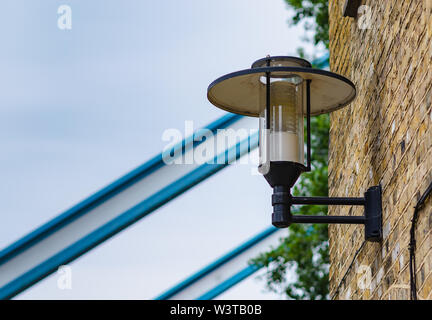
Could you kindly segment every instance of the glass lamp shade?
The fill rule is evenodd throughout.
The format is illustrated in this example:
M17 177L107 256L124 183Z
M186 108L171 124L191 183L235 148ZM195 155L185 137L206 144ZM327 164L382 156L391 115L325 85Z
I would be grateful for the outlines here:
M270 101L269 110L266 109L266 77L261 77L260 98L260 103L261 107L260 118L259 170L261 174L266 175L270 169L270 162L293 162L304 165L304 139L303 135L304 129L303 121L304 99L303 79L296 75L284 75L270 78Z
M323 70L312 68L310 63L303 59L286 56L268 56L254 62L251 68L230 73L220 77L211 83L207 90L207 97L212 104L226 111L238 114L260 118L259 170L272 187L281 186L291 188L302 172L309 170L309 153L307 167L304 163L303 116L310 122L310 117L337 110L348 104L355 98L356 92L354 84L348 79L338 74Z

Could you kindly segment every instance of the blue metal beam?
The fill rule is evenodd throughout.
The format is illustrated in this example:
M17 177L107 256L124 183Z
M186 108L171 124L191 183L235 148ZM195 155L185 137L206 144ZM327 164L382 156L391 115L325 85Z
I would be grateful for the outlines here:
M72 221L81 216L93 208L113 197L140 179L151 174L165 165L162 152L145 163L84 200L65 212L61 214L9 246L0 251L0 266L8 260L20 253ZM217 129L226 128L235 122L241 119L241 115L228 114L209 124L206 128L216 133ZM199 141L194 141L194 137L198 138L202 135L198 132L182 141L173 148L175 154L182 155L184 150L193 143L194 148L202 143L202 139L195 139Z
M179 294L189 289L194 286L199 285L200 280L204 279L204 278L209 276L211 273L227 264L227 263L232 261L248 250L254 247L265 239L272 235L276 232L281 230L271 226L228 253L207 266L178 284L157 297L154 300L158 300L177 299Z
M161 206L215 173L225 168L228 164L257 147L258 143L258 134L256 133L248 138L222 153L227 156L227 161L222 164L216 164L221 154L214 157L214 164L204 164L176 180L144 200L105 223L93 231L86 234L74 242L51 255L46 259L29 269L8 281L0 288L0 298L4 299L11 298L55 271L61 264L67 264L130 225L149 214ZM148 162L66 212L0 252L0 279L6 275L11 269L14 274L14 265L9 263L18 263L20 256L32 249L43 241L48 241L50 236L55 236L56 231L60 233L62 229L115 196L149 174L165 165L161 154ZM210 130L215 131L219 128L230 126L243 117L228 115L209 126ZM189 137L176 147L183 149L184 146L193 143L195 147L198 143Z
M313 67L318 68L324 69L329 67L329 51L322 56L318 58L313 60L312 63Z
M215 298L231 288L244 280L253 274L261 268L261 267L254 265L249 265L228 279L224 281L204 294L197 298L196 300L210 300Z

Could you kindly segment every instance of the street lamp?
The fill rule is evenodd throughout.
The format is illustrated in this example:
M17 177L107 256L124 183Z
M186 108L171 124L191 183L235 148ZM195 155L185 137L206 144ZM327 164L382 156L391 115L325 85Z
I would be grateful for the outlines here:
M218 78L209 85L207 95L210 102L223 110L247 116L259 117L259 170L273 189L272 203L273 207L272 221L273 225L280 228L287 227L293 223L328 223L365 224L365 239L371 241L380 241L382 237L382 223L381 190L380 186L371 187L365 192L364 197L357 198L329 197L292 197L291 189L301 174L311 170L311 136L310 117L334 111L347 105L356 97L356 89L353 83L345 77L328 71L312 68L310 63L303 59L287 56L268 56L253 63L251 68L231 73ZM290 209L292 205L301 205L303 204L344 205L359 205L365 208L364 216L326 216L292 215ZM304 117L306 117L306 164L304 157Z

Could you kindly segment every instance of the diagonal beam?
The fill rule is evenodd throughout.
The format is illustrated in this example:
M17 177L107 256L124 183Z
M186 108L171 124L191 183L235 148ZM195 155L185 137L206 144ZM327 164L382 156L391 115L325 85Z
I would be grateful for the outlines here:
M253 265L249 265L236 273L229 278L224 281L197 298L196 300L211 300L217 297L228 290L244 280L259 270L261 267Z
M279 239L285 231L271 226L245 242L239 246L170 289L155 298L157 300L200 299L204 300L211 299L215 296L220 294L256 271L257 267L248 265L248 261L253 258L258 254L268 249L271 245L275 245L279 243Z
M41 227L32 233L15 243L0 252L0 298L11 298L55 271L59 266L70 262L135 222L149 214L161 206L225 167L230 163L258 146L258 135L255 133L239 143L233 145L221 154L214 157L214 164L165 165L161 154L145 164ZM215 132L221 127L240 128L248 126L247 118L239 116L225 116L211 125L210 129ZM189 137L176 147L185 152L194 152L190 145L195 147L200 143ZM219 165L217 161L221 155L227 155L227 160ZM204 143L215 143L210 139L206 139Z

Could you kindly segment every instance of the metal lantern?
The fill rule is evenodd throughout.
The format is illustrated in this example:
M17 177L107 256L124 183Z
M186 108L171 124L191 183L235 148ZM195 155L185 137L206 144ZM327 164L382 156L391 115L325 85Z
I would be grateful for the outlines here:
M278 227L286 227L293 223L361 223L367 225L365 219L345 219L360 217L302 216L292 216L290 209L292 204L336 204L366 205L367 200L373 196L373 203L379 201L379 212L381 208L381 189L377 186L368 189L364 198L330 198L292 197L290 190L302 173L311 170L311 136L310 117L331 112L349 104L356 96L356 86L348 79L336 73L313 68L309 62L303 59L289 56L268 56L253 63L250 69L242 70L225 75L217 79L209 85L207 95L210 102L223 110L247 116L259 117L259 170L264 176L274 191L272 202L274 209L271 222ZM381 220L377 220L373 235L366 236L369 240L378 241L381 237ZM305 151L304 140L304 120L306 116L306 163L304 155Z

